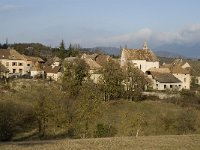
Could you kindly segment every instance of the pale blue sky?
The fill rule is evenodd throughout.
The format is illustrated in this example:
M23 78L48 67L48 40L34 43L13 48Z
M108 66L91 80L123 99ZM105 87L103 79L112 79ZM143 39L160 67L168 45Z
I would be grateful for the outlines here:
M0 0L0 42L3 43L7 37L11 43L16 42L38 42L53 46L57 46L63 38L67 45L69 43L78 43L82 45L82 47L105 46L117 46L125 44L136 45L144 40L148 40L153 45L159 45L159 43L172 42L190 42L194 41L199 42L200 32L200 0L118 0ZM195 33L194 37L191 33Z

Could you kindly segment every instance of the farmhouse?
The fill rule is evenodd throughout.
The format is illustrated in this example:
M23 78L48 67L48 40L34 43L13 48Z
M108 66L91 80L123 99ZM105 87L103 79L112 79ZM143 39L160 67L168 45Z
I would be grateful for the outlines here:
M38 63L42 63L44 62L41 58L37 57L31 57L23 55L22 55L15 50L13 49L0 49L0 63L4 66L9 70L9 74L8 77L13 76L29 75L31 74L31 70L34 66L36 62Z
M169 69L167 68L161 68L155 69L157 68L153 69L155 68L151 69L146 72L148 76L152 81L152 85L153 89L158 90L181 90L182 88L182 81L181 81L172 74L171 74Z
M171 74L172 74L182 82L182 88L184 89L188 89L188 90L190 89L191 79L190 72L190 68L189 70L190 66L189 63L185 62L181 61L183 60L177 59L170 64L166 64L160 67L164 68L168 68L169 69Z

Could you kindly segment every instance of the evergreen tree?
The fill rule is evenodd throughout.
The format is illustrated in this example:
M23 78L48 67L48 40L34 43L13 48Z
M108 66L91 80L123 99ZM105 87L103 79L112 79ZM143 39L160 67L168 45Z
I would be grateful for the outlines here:
M63 39L60 44L60 48L59 46L60 50L64 51L65 49L65 44Z
M60 44L58 56L59 57L62 59L64 59L66 57L66 53L64 41L62 40Z

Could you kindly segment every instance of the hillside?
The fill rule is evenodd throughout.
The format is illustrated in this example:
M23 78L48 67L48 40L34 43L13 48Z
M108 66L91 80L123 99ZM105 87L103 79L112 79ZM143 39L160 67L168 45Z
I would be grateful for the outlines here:
M168 150L166 149L175 150L199 150L200 148L200 135L180 135L174 136L168 135L170 136L148 136L135 138L133 137L122 137L94 139L87 139L71 140L65 139L67 140L59 140L45 141L23 142L17 142L5 143L0 145L0 149L5 150L37 150L35 149L42 150L78 150L82 149L89 150L142 150L146 149L151 150Z
M184 93L183 98L175 99L168 99L160 100L155 97L149 97L138 102L130 101L123 99L119 99L111 100L106 102L101 100L94 104L90 101L82 101L82 95L76 100L70 98L58 89L61 87L57 84L52 82L49 88L49 81L21 79L10 81L11 92L0 93L2 98L1 98L0 103L5 114L1 114L3 120L7 114L9 117L7 121L12 124L13 130L14 130L12 140L16 141L29 140L39 140L40 136L38 129L37 116L40 111L39 111L41 99L44 99L43 105L46 107L45 113L42 106L41 111L48 115L48 121L44 139L69 138L82 138L81 130L86 126L78 124L85 121L82 116L89 117L90 120L87 126L88 138L93 137L112 137L135 136L138 131L139 136L168 135L191 134L200 134L200 121L199 98L198 96L191 95L194 93ZM79 110L84 108L85 106L84 115L80 114ZM95 90L91 91L89 86L87 93L92 92L92 95ZM88 106L92 106L88 110ZM57 118L61 120L57 122ZM6 123L4 127L8 127ZM100 97L99 92L97 97ZM19 120L16 123L15 120Z

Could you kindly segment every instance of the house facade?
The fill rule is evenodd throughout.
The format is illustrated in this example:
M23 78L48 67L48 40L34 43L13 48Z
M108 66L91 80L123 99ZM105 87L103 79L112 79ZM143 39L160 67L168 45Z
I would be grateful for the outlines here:
M99 83L101 79L101 73L98 71L103 67L101 66L93 60L90 58L85 58L84 60L87 65L88 65L89 69L89 72L88 70L90 77L90 79L95 83Z
M191 85L191 77L190 73L191 75L190 69L191 71L191 65L190 67L189 63L182 61L182 59L178 59L174 60L171 64L166 64L160 67L164 68L168 68L169 69L171 74L172 74L182 82L182 88L185 89L189 90Z
M38 57L34 57L23 55L22 55L15 50L13 49L0 49L0 63L4 66L9 70L9 74L8 77L13 76L31 75L31 71L37 67L36 65L44 63L44 62L45 61Z
M158 69L151 69L146 72L146 73L148 76L152 81L152 88L155 90L175 90L179 91L182 90L183 86L183 84L181 80L180 80L172 74L171 74L169 69L167 68L160 68Z
M22 55L17 52L16 50L12 49L1 49L0 52L0 63L6 67L9 71L9 76L15 75L18 76L22 75L29 74L32 66L32 61L29 59L28 59Z
M49 80L52 80L57 81L61 78L62 74L61 70L61 66L53 66L55 67L50 66L46 66L42 69L44 70L45 78Z

